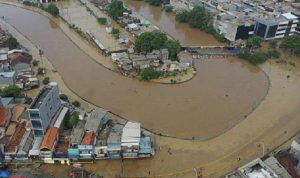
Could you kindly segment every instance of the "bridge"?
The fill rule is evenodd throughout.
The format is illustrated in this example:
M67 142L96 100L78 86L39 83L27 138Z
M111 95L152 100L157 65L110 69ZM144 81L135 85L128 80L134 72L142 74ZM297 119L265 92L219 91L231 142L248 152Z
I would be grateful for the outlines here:
M181 50L185 50L191 53L194 59L201 59L207 57L207 58L212 57L219 57L234 56L238 54L239 50L233 47L227 46L186 46L181 48L183 49Z

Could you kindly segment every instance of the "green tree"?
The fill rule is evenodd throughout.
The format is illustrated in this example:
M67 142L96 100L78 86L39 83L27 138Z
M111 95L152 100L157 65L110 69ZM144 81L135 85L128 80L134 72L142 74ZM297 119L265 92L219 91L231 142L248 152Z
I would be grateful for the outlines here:
M72 102L72 106L73 105L76 107L80 107L80 105L81 105L79 101L76 100Z
M155 6L159 6L163 3L162 2L161 0L147 0L147 2L151 5Z
M44 86L45 85L49 84L50 80L50 78L49 77L45 77L42 82L43 82Z
M143 70L142 69L141 76L142 80L148 80L155 79L160 77L162 73L161 72L149 67L150 68L147 68Z
M101 17L97 19L98 23L102 25L105 25L107 23L107 19L105 17Z
M181 11L177 13L176 14L176 20L179 20L177 21L182 22L187 23L189 19L189 12L186 10L182 10L184 11Z
M295 35L293 36L288 36L284 38L283 39L280 45L280 47L290 51L299 55L300 53L300 37L299 35Z
M64 94L60 94L59 96L61 100L66 101L68 101L68 96Z
M43 75L45 73L45 69L40 67L37 69L37 74L39 75Z
M17 38L15 38L11 36L11 37L8 38L7 43L7 47L11 50L17 48L19 45L18 41L15 39Z
M0 89L0 96L5 97L15 97L19 98L20 97L24 97L24 95L23 95L21 90L18 86L14 85L10 85L2 89Z
M32 62L33 66L36 66L34 67L38 66L39 62L38 60L33 60Z
M166 5L165 7L164 5L164 10L168 13L173 11L173 7L170 5Z
M155 49L159 49L165 46L165 42L167 41L167 35L161 32L156 31L154 32L145 32L141 34L141 35L136 38L135 43L135 47L134 47L136 51L140 53L141 52L151 52Z
M113 0L111 4L108 7L108 8L107 12L110 17L115 20L116 20L124 14L122 13L126 11L123 5L123 2L118 0Z
M177 55L181 48L181 46L179 42L180 41L168 39L165 43L165 48L167 48L169 53L169 58L174 61L177 60Z
M59 10L57 6L55 4L51 3L47 6L47 12L48 12L52 15L56 17L59 16Z
M257 36L253 36L253 37L247 39L246 46L251 49L252 48L257 48L261 46L262 39L261 38Z
M71 129L78 123L79 119L79 112L75 112L68 118L66 123L68 123L66 125L68 129Z

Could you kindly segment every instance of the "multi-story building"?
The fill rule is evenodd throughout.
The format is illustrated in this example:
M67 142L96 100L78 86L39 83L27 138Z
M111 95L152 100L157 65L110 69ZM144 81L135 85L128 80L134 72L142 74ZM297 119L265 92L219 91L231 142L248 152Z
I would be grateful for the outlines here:
M255 18L255 22L254 33L258 36L259 36L265 40L268 40L282 38L285 36L290 36L295 34L296 30L297 23L299 22L298 17L290 13L285 13L283 14L282 14L277 17L257 17Z
M28 110L29 116L34 134L35 137L42 137L47 129L53 117L58 111L61 106L61 102L59 96L59 91L58 87L56 83L50 83L50 84L44 87L40 92Z

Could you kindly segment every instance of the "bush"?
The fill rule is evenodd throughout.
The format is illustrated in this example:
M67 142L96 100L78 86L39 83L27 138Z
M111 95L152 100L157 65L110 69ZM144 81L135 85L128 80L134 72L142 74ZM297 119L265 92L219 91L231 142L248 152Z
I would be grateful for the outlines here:
M39 62L38 60L33 60L32 62L33 66L36 66L34 67L38 66Z
M168 12L168 13L173 11L173 7L169 5L166 5L164 8L165 11Z
M79 112L75 112L68 118L67 123L66 125L68 129L71 129L78 123L79 119Z
M276 40L272 40L270 41L269 42L269 47L273 49L276 49L277 47L277 45L278 41Z
M107 12L110 17L115 20L119 19L117 18L123 16L123 12L127 11L126 10L123 5L123 2L118 0L113 0L111 4L108 7L108 8Z
M161 0L147 0L147 2L151 5L155 6L159 6L163 3L162 2Z
M23 3L24 5L37 7L38 6L37 3L32 2L28 1L23 1Z
M0 89L0 96L3 97L15 97L19 98L20 97L24 97L24 95L23 95L21 90L18 86L14 85L10 85L10 86L5 87L2 89Z
M7 47L11 50L17 48L19 45L18 41L15 39L17 38L15 38L11 36L11 37L8 38L7 43Z
M81 105L79 101L75 100L77 101L73 101L72 104L73 105L76 107L80 107L80 105Z
M281 55L279 51L275 50L271 50L267 52L266 52L269 58L276 58L276 59L280 58Z
M45 69L44 68L40 68L40 66L37 70L37 74L39 75L43 75L45 73Z
M300 36L298 35L293 35L295 36L290 36L284 37L280 45L280 47L295 53L299 55L300 55Z
M46 8L47 12L56 17L59 16L59 9L58 8L55 4L51 3L50 3L47 8L47 10Z
M244 59L248 61L253 64L262 64L268 60L268 59L273 58L280 58L280 52L275 50L271 50L271 51L264 52L260 51L255 52L251 54L250 52L246 51L240 51L238 55L239 58Z
M246 46L249 48L257 48L261 46L262 39L261 38L257 36L253 36L253 37L247 39Z
M59 96L61 100L66 101L68 101L68 96L64 94L60 94Z
M142 80L149 80L159 78L162 74L163 73L152 68L147 68L145 69L141 72L141 76Z
M49 84L50 80L50 78L49 77L45 77L42 82L43 82L44 86L45 85Z
M119 38L120 30L116 28L112 28L112 32L113 36L117 39Z
M99 24L104 25L107 23L107 19L103 17L99 18L97 20Z

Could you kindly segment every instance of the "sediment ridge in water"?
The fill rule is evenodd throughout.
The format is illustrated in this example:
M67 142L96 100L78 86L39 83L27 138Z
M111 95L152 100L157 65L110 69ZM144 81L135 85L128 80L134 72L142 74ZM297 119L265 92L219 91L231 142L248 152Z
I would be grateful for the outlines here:
M143 126L151 130L168 135L186 138L209 138L222 133L230 128L243 119L257 106L267 93L268 87L267 76L258 68L238 59L212 59L196 61L197 75L194 79L186 83L175 85L167 85L141 82L136 80L124 77L111 71L96 63L95 60L88 56L89 51L83 51L77 46L65 35L61 29L53 26L48 18L36 13L23 9L12 6L0 4L0 16L5 16L8 20L8 22L29 38L34 43L39 45L61 75L66 83L72 90L85 99L101 107L103 107L128 119L142 122Z

